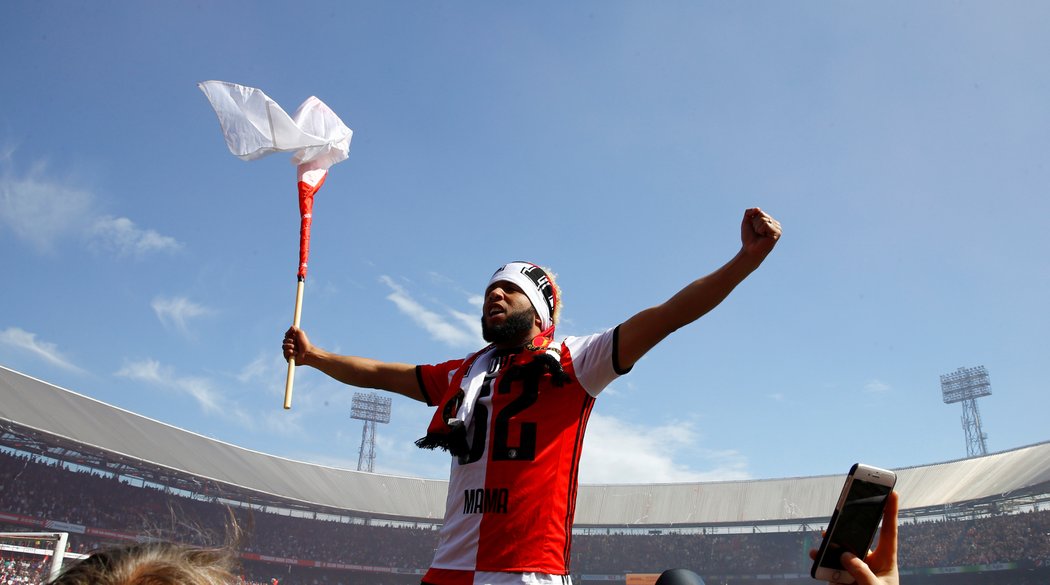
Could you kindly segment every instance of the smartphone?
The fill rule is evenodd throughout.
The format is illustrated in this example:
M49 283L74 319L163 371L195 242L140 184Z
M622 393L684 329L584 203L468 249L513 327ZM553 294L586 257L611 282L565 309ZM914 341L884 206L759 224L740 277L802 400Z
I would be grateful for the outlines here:
M853 583L853 579L843 568L840 557L847 551L863 559L866 555L881 521L886 501L896 482L896 474L891 471L858 463L850 469L811 570L812 578L839 583Z

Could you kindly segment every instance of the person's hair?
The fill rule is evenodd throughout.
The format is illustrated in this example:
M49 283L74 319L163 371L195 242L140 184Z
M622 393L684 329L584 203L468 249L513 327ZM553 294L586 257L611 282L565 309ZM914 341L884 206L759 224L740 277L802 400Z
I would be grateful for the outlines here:
M562 295L562 291L557 282L556 275L551 269L545 266L541 266L542 270L546 273L555 292L556 303L551 316L551 322L556 325L559 323L563 305Z
M232 548L202 548L167 542L157 542L124 546L96 552L60 573L49 585L229 585L240 583L237 555Z
M247 528L242 528L232 509L227 508L227 520L224 527L225 535L210 534L199 528L184 525L182 530L172 529L171 538L161 537L142 543L132 544L94 551L91 555L79 562L64 569L49 585L235 585L243 582L240 576L241 566L237 552L252 530L252 519L249 513ZM187 530L194 534L193 538L199 542L213 543L211 546L196 546L172 541L181 532L184 536ZM156 536L160 536L164 531L156 530Z

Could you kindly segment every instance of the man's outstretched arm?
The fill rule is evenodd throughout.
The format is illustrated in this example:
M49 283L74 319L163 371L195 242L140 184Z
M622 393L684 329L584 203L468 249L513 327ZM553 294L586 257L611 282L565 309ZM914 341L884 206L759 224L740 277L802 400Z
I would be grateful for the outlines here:
M672 332L698 319L721 303L735 287L760 265L776 244L781 235L781 226L776 220L758 208L752 208L745 211L741 226L741 249L729 262L713 272L692 282L665 302L659 305L643 310L620 325L618 365L624 369L630 368L648 351Z
M426 401L420 388L414 365L381 361L369 358L335 354L322 349L312 344L303 330L293 327L286 332L282 346L283 354L286 360L294 357L297 365L311 366L339 381L356 387L380 389L396 393L422 402Z

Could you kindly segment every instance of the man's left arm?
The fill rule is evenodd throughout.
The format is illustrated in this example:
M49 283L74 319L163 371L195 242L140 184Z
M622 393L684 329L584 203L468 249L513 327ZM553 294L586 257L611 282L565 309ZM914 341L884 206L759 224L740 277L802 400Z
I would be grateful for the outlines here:
M757 207L746 210L741 225L741 249L732 259L715 271L692 282L662 304L643 310L620 325L618 344L618 362L621 369L630 369L644 354L674 331L698 319L721 303L750 273L757 269L772 250L781 236L780 223Z

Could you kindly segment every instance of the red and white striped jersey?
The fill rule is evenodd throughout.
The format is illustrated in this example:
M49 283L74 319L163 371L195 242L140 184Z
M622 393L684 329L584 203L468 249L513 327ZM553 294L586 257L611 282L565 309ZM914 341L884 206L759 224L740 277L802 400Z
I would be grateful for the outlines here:
M473 585L477 583L534 583L563 582L562 576L568 575L572 528L578 481L578 470L586 425L596 396L618 376L627 373L616 365L617 328L586 337L568 337L561 341L561 365L572 380L560 387L552 385L549 374L522 374L530 368L505 367L513 356L490 354L488 368L467 431L470 453L452 460L445 518L434 560L423 582L435 585ZM449 389L452 378L466 360L460 359L436 365L419 366L417 373L428 404L437 404ZM487 574L482 581L475 581L483 573ZM557 581L544 579L557 576Z

